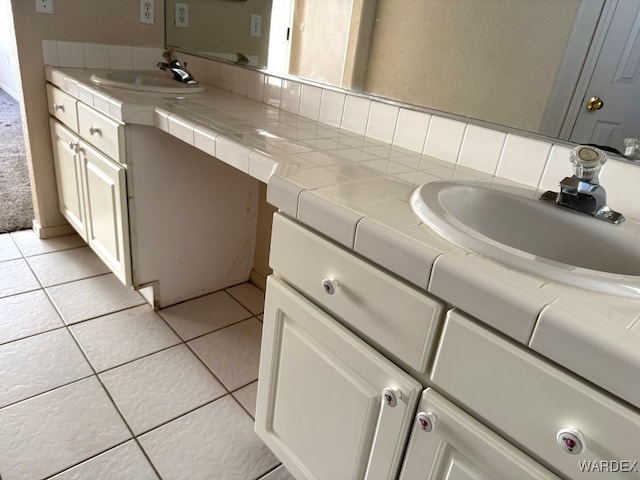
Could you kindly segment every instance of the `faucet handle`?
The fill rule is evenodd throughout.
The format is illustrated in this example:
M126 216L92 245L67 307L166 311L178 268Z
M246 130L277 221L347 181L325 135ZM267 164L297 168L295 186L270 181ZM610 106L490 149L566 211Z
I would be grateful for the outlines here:
M607 155L601 150L592 146L580 145L573 149L570 155L570 160L574 167L574 173L576 177L583 181L594 184L598 184L598 176L602 166L607 162Z
M162 57L169 63L171 63L177 59L173 48L169 48L163 52Z

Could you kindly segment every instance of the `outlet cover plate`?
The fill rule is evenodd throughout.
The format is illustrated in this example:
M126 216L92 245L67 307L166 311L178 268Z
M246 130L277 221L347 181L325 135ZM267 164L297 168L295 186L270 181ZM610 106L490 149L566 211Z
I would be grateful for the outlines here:
M188 4L184 3L175 3L175 26L179 28L188 28L189 24Z
M37 13L53 14L54 12L54 0L35 0L35 9Z
M252 14L251 17L251 23L250 36L255 37L260 37L261 35L262 21L262 15Z
M140 23L145 24L151 24L151 25L155 23L155 0L140 0Z

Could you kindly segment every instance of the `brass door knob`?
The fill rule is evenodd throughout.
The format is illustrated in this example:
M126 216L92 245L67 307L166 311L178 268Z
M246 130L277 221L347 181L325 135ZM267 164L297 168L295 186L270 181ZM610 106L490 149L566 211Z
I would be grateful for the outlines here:
M593 111L601 109L603 107L603 103L602 99L596 96L592 96L588 101L587 104L587 110L589 111Z

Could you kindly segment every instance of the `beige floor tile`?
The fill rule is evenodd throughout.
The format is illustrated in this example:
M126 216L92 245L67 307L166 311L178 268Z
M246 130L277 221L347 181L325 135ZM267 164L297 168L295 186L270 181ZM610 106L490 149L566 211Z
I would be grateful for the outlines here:
M17 259L0 262L0 298L8 296L35 290L41 288L39 283L24 259Z
M82 247L29 257L27 261L43 286L47 287L59 284L105 274L110 272L109 268L105 265L89 247Z
M254 314L261 314L264 310L264 292L254 285L250 283L245 283L228 289L227 290L231 295Z
M158 470L163 479L218 480L254 480L275 467L280 462L255 434L252 419L229 395L194 411L144 435L139 438L141 444Z
M253 381L257 380L260 351L262 325L255 317L193 340L188 343L203 361L231 392Z
M180 339L166 324L150 306L146 305L136 307L70 326L70 329L96 371L100 372L174 345L181 343Z
M64 325L61 319L43 289L30 292L7 297L0 299L0 344L58 328Z
M7 407L0 410L0 456L3 480L18 480L43 478L61 471L127 440L131 436L129 432L95 376L85 379Z
M101 379L134 433L138 435L190 411L227 393L224 388L190 350L183 344L162 351L100 374Z
M50 480L157 480L158 478L148 461L135 441L129 441L57 475Z
M250 317L251 313L243 307L224 291L220 291L161 310L160 314L175 330L185 341L227 326Z
M16 402L93 374L92 370L71 336L66 329L62 328L6 344L0 346L0 403L0 407Z
M3 261L15 259L23 257L9 233L5 233L0 235L0 262Z
M255 417L256 401L257 391L257 381L239 389L232 393L233 395L254 419Z
M144 303L143 298L131 289L125 286L112 274L109 274L50 287L46 289L67 324L71 324L140 305Z
M86 246L86 244L79 235L75 234L47 239L39 239L31 229L11 233L12 237L22 252L24 256L29 256L74 248L82 246Z

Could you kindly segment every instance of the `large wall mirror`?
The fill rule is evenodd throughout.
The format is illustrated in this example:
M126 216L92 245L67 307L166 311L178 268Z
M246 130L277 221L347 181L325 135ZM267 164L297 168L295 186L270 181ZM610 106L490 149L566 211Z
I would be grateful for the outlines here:
M624 151L623 138L640 136L640 4L637 0L233 0L180 0L189 8L189 26L175 25L176 0L166 0L166 45L191 53L243 63L276 74L285 74L527 131L572 141L607 145ZM594 95L603 99L603 108L587 110L587 99ZM622 95L624 100L615 100L613 95Z

